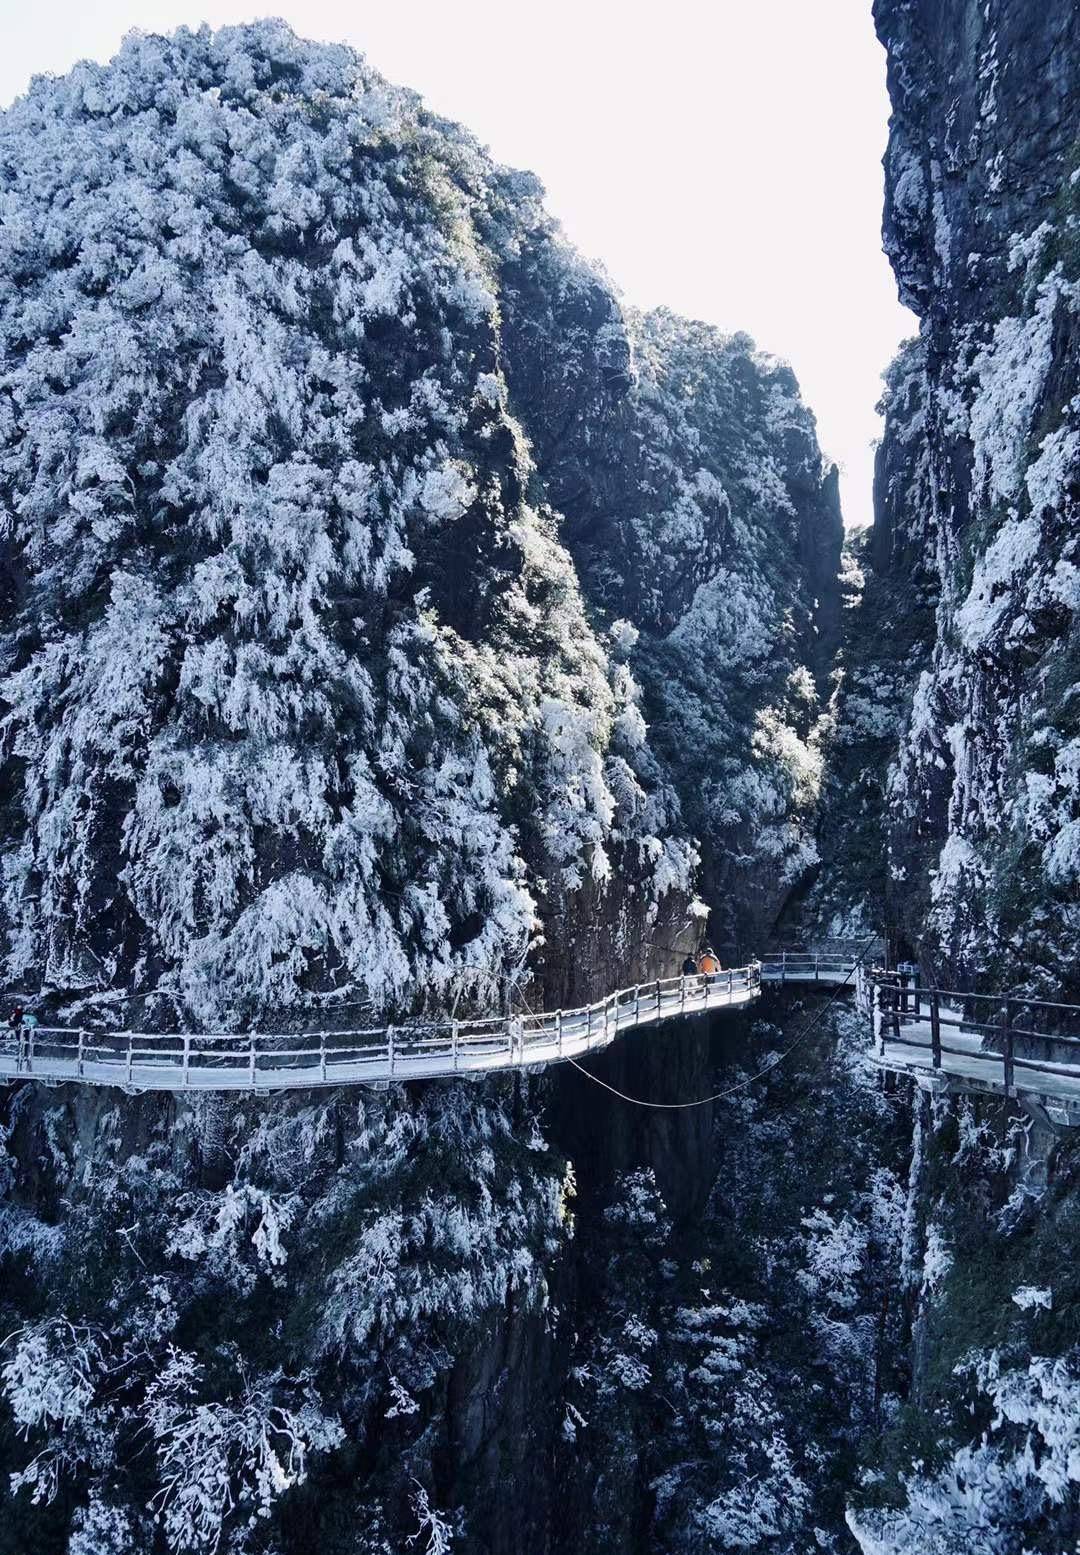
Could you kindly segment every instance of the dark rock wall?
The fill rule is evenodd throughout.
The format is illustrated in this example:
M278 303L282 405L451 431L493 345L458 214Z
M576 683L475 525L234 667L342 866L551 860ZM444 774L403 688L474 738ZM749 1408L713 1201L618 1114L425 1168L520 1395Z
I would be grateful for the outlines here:
M1077 8L1067 3L917 4L879 0L874 15L886 51L893 111L887 155L884 239L903 298L921 317L920 343L907 349L890 374L863 608L852 613L848 683L838 709L841 762L854 755L852 793L860 794L857 772L876 764L880 777L864 810L881 818L876 847L883 864L872 892L894 941L920 949L928 973L953 982L985 979L1048 992L1076 989L1078 789L1076 779L1077 588L1080 335L1077 330L1080 86ZM821 884L822 901L844 898L841 879ZM880 717L866 705L867 684L877 680ZM843 834L845 795L839 793L834 831Z

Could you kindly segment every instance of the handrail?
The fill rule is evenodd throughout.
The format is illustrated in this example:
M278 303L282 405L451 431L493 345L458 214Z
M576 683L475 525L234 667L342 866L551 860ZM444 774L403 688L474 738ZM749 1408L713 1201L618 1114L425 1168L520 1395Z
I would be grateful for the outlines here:
M802 952L780 951L762 958L761 967L762 981L782 984L810 982L832 985L848 981L863 963L859 955L825 952Z
M876 1062L883 1068L938 1071L1015 1096L1019 1091L1080 1097L1080 1058L1069 1062L1059 1051L1080 1048L1080 1005L1010 994L965 991L920 986L913 976L877 970L869 975ZM1048 1076L1068 1083L1053 1087L1017 1082L1017 1073ZM1035 1045L1050 1051L1031 1052ZM1060 1027L1070 1024L1075 1028L1071 1032ZM1046 1012L1041 1028L1039 1012ZM1062 1021L1062 1012L1073 1019Z
M44 1026L6 1038L6 1050L0 1044L0 1080L26 1078L123 1086L132 1090L265 1090L393 1081L515 1069L568 1059L608 1045L623 1030L753 1002L760 994L761 967L756 962L718 974L671 977L620 989L591 1004L568 1010L437 1021L335 1032L321 1030L282 1035L262 1032L155 1033Z

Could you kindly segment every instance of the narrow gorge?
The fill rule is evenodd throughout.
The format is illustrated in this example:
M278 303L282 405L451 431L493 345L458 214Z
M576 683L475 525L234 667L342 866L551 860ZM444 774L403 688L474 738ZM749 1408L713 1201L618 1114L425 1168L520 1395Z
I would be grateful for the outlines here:
M0 911L7 992L49 1022L151 1032L339 1029L569 1006L672 973L706 942L729 967L777 945L884 945L943 986L1077 1001L1080 862L1080 526L1080 18L1070 0L875 0L893 110L886 160L885 247L919 330L887 372L872 529L844 537L837 480L792 370L749 340L661 310L638 312L565 240L533 175L512 170L346 47L303 42L283 22L129 37L113 61L39 79L0 119ZM769 988L755 1007L628 1033L586 1065L370 1088L176 1095L19 1079L0 1091L0 1454L11 1491L0 1526L1 1555L631 1555L1062 1555L1080 1541L1080 1153L1074 1131L1031 1101L924 1089L873 1064L868 1020L846 993Z

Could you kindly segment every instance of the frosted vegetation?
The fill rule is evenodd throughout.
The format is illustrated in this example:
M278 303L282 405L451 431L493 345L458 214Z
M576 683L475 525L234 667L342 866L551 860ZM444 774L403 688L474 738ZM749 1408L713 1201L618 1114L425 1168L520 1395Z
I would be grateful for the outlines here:
M1003 954L1034 991L1059 992L1077 932L1076 885L1080 877L1080 753L1077 720L1080 548L1074 518L1080 467L1080 410L1065 355L1080 305L1075 184L1067 182L1057 219L1010 244L1009 313L988 325L963 324L955 334L955 355L929 371L921 345L912 344L893 368L887 395L887 459L879 465L879 547L882 579L868 578L865 628L855 621L853 675L839 699L838 740L866 763L866 814L890 833L894 855L888 881L874 884L905 900L904 917L918 935L925 917L925 945L960 978L991 977L999 987ZM952 468L965 471L970 511L962 523L954 501L944 498ZM914 575L912 593L890 592L888 568ZM884 788L871 775L883 762L889 768Z
M499 1007L508 979L532 996L603 990L647 967L670 969L710 899L716 934L750 951L813 856L840 522L834 487L791 372L751 344L664 313L636 316L559 235L533 177L496 167L476 143L341 48L303 44L279 23L128 40L114 63L39 82L0 121L0 518L11 627L0 644L5 975L71 1017L232 1027L332 1002L353 1022L429 1008ZM594 1336L605 1377L599 1400L558 1368L580 1344L559 1287L575 1276L574 1170L549 1142L551 1086L527 1079L384 1095L194 1103L19 1089L4 1122L0 1383L13 1541L76 1555L262 1555L318 1547L325 1555L473 1549L492 1516L493 1455L521 1451L508 1473L523 1484L535 1429L562 1475L605 1450L603 1414L665 1367L686 1408L739 1401L734 1446L749 1478L738 1508L705 1467L664 1494L665 1517L699 1541L802 1529L816 1491L781 1416L779 1375L758 1398L758 1358L761 1294L708 1294L691 1265L659 1332L647 1309ZM798 1204L799 1270L854 1302L870 1242L845 1205ZM668 1259L673 1228L655 1182L638 1173L589 1230L617 1240L655 1209L655 1258ZM522 1379L531 1367L552 1379L527 1418ZM686 1448L681 1433L657 1458L665 1475ZM502 1344L513 1386L484 1371ZM752 1444L760 1426L773 1442L764 1465Z
M580 1517L566 1546L612 1555L635 1545L660 1551L847 1552L844 1503L860 1452L900 1410L908 1307L894 1287L918 1292L921 1243L905 1099L883 1096L862 1052L863 1023L843 1008L827 1024L827 1041L717 1108L711 1179L694 1184L695 1209L674 1214L653 1170L636 1166L579 1201L572 1172L546 1137L541 1111L550 1085L429 1086L407 1106L397 1097L196 1106L171 1121L155 1108L134 1128L130 1104L110 1103L78 1142L67 1100L25 1089L4 1163L15 1193L4 1236L7 1311L22 1310L0 1355L0 1380L10 1415L11 1525L18 1538L85 1554L270 1555L293 1548L386 1555L404 1548L482 1550L493 1513L489 1442L523 1501L542 1464ZM807 1014L797 1007L787 1029L758 1022L736 1082L778 1052ZM476 1352L498 1345L494 1382ZM51 1203L67 1204L58 1228L46 1224ZM805 1121L797 1139L787 1124L793 1107ZM469 1440L445 1443L450 1418Z
M816 858L812 824L821 783L820 745L829 725L828 674L837 639L836 583L841 532L835 475L822 461L813 422L788 367L756 351L750 339L680 319L665 310L624 314L608 287L588 273L568 272L555 235L550 233L508 271L508 369L515 400L543 411L532 422L538 466L566 519L565 532L588 596L610 617L627 616L638 635L631 661L643 688L650 743L678 793L683 817L702 846L707 899L714 910L710 933L736 954L756 950L791 885ZM559 371L561 342L570 342L572 359Z
M904 1105L881 1094L860 1051L863 1035L857 1019L843 1009L828 1020L830 1056L812 1054L722 1104L715 1117L718 1171L692 1232L669 1212L652 1171L626 1173L604 1211L598 1279L575 1352L564 1433L578 1455L597 1454L604 1467L594 1487L592 1520L582 1543L602 1555L637 1547L667 1552L741 1551L772 1555L852 1551L844 1523L844 1481L852 1478L861 1448L897 1410L905 1379L900 1346L906 1313L893 1294L903 1259L909 1203ZM785 1031L762 1021L754 1024L750 1065L763 1066L805 1018L804 1010ZM652 1512L647 1529L635 1520L632 1486L647 1484ZM797 1107L802 1127L794 1137L787 1120Z
M129 41L115 63L42 83L0 120L0 475L12 626L0 647L6 976L66 996L159 991L192 1023L234 1026L325 996L369 1014L497 1005L509 979L542 995L639 971L709 902L713 938L749 952L823 855L808 911L823 931L863 938L882 899L930 931L921 948L964 978L1059 985L1080 931L1080 568L1076 532L1080 404L1067 356L1080 308L1076 185L1071 174L1049 219L1011 237L1004 312L957 328L945 360L913 341L888 373L876 534L848 552L843 656L832 588L840 539L834 487L791 372L750 343L660 311L638 315L561 238L530 175L511 172L350 54L262 25ZM691 1123L632 1128L547 1078L302 1100L166 1103L20 1089L4 1119L0 1220L2 1440L11 1546L87 1555L399 1555L534 1546L667 1555L1057 1555L1076 1542L1080 1478L1076 1148L1061 1147L1049 1189L1032 1172L1031 1124L994 1103L884 1091L864 1061L860 1018L837 1010L793 1059ZM960 264L941 164L898 147L891 172L897 226L926 231L935 285ZM808 1013L794 1001L733 1035L724 1079L738 1082L783 1050ZM575 1132L604 1160L580 1193L559 1138ZM975 61L990 122L1000 66L992 47ZM673 1072L704 1054L672 1034L662 1056Z
M979 1101L943 1101L917 1122L923 1160L912 1246L915 1394L865 1461L848 1521L863 1555L947 1555L976 1548L992 1555L1026 1555L1063 1550L1073 1538L1080 1471L1078 1335L1072 1313L1077 1288L1070 1261L1060 1254L1076 1231L1074 1143L1062 1145L1051 1190L1017 1183L1016 1167L1025 1152L1030 1119L1003 1117Z
M973 519L961 553L940 529L936 543L943 584L934 661L918 686L893 785L899 815L913 821L928 792L942 792L948 815L948 836L929 873L930 929L976 974L1007 945L1018 959L1053 965L1077 931L1074 906L1080 791L1077 786L1073 693L1079 589L1073 512L1080 448L1076 400L1062 392L1058 342L1080 304L1080 292L1066 260L1053 258L1060 239L1072 233L1077 217L1063 213L1060 234L1046 224L1027 241L1012 244L1016 312L1001 319L983 344L969 333L946 375L947 389L931 390L928 415L948 414L947 436L970 443Z
M632 776L633 680L612 671L550 520L528 501L529 453L502 400L495 272L500 254L477 226L522 223L494 170L466 135L428 121L409 94L389 89L346 50L307 47L269 23L252 30L129 40L115 65L40 84L1 121L6 176L2 258L4 476L21 584L17 629L6 641L6 736L21 776L26 829L4 864L11 975L66 986L110 980L122 962L144 985L174 988L198 1018L219 1022L332 982L388 1006L411 984L488 996L500 972L523 957L543 911L586 878L605 879L616 836L640 862L645 890L689 885L690 844L652 831L648 798Z
M154 1548L189 1555L278 1549L277 1502L305 1485L318 1462L371 1433L389 1433L402 1455L399 1474L381 1486L387 1494L409 1490L430 1535L439 1527L422 1440L446 1374L469 1335L512 1305L525 1317L548 1304L548 1269L572 1230L572 1181L540 1132L536 1103L488 1088L435 1087L412 1109L392 1099L293 1107L280 1097L272 1110L208 1102L169 1125L162 1113L129 1149L130 1111L114 1104L81 1149L62 1107L40 1115L17 1109L2 1166L13 1202L0 1235L6 1265L5 1316L21 1301L25 1318L0 1349L0 1375L20 1465L10 1477L22 1538L38 1540L66 1513L77 1555L140 1555ZM327 1550L342 1507L374 1524L382 1515L378 1482L357 1504L347 1479L323 1495ZM49 1164L35 1175L40 1200L65 1198L69 1210L58 1227L17 1206L39 1143ZM203 1180L196 1187L190 1164L193 1150L203 1162ZM38 1289L24 1288L30 1268Z
M303 44L278 23L128 40L114 64L38 83L0 122L4 186L0 235L0 439L16 615L0 661L4 741L16 785L2 882L10 979L69 990L122 983L176 994L194 1020L226 1025L330 987L384 1011L407 1004L417 986L442 1005L461 994L484 1006L576 899L604 892L614 872L634 882L640 927L693 896L696 832L712 820L744 849L756 829L785 883L813 858L807 827L818 783L813 692L803 674L813 589L799 570L797 509L821 486L821 458L791 376L735 342L669 318L626 319L610 289L567 248L542 211L536 180L497 168L465 132L430 117L412 94L388 86L347 49ZM555 406L512 386L530 326L563 385L587 375L604 355L622 363L618 453L639 461L635 578L618 610L589 610L549 499L544 434ZM677 676L649 745L628 618L650 630L659 618ZM660 754L719 742L729 751L688 819ZM595 328L544 335L545 310L583 295L599 300ZM687 731L685 692L708 688L714 699L707 726ZM726 416L723 468L693 419ZM663 616L665 575L688 569L675 611ZM790 561L765 584L778 529ZM696 412L686 405L692 375L710 392ZM603 582L585 569L594 604L608 605Z

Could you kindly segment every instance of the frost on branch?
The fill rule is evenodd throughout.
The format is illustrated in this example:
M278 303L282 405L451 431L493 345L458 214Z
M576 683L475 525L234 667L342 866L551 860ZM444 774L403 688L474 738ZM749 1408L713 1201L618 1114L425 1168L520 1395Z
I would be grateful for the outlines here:
M450 1523L438 1510L431 1505L427 1490L419 1484L411 1499L414 1513L418 1521L417 1531L408 1537L407 1544L418 1546L423 1555L448 1555L453 1543L453 1531Z
M191 1355L172 1349L160 1375L149 1388L143 1414L153 1438L161 1485L153 1503L172 1551L206 1551L210 1555L219 1548L225 1522L237 1507L257 1517L266 1517L276 1498L306 1477L309 1452L336 1448L345 1438L341 1426L309 1402L292 1409L279 1406L273 1400L273 1376L259 1386L247 1387L235 1401L200 1403L193 1401L202 1372Z

